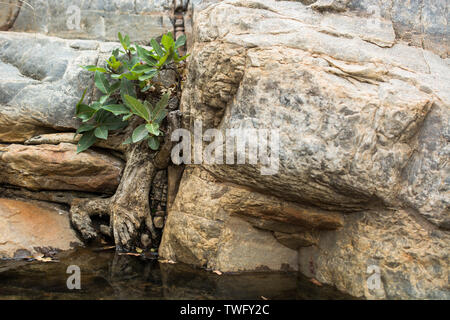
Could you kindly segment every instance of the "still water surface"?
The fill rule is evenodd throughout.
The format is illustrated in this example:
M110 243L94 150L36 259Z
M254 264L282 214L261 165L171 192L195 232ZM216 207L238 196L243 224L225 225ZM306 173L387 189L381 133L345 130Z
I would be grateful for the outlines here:
M119 255L112 251L97 251L83 248L72 252L59 254L59 262L19 261L0 261L0 299L260 299L264 297L270 299L343 299L350 298L330 287L324 286L318 287L296 273L260 273L226 274L218 275L208 271L198 269L182 264L169 264L127 255ZM78 265L81 270L81 290L69 290L65 282L69 276L66 272L68 265Z

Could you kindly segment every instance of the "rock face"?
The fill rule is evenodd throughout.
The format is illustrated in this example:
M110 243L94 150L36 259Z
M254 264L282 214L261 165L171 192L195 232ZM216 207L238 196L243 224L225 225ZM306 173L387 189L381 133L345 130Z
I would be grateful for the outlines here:
M375 1L365 0L352 0L348 2L347 7L357 11L374 19L372 23L381 17L392 21L395 31L397 37L410 44L416 46L435 52L445 58L449 58L449 51L450 41L448 32L449 4L447 0L436 0L432 1L420 0L412 0L407 2L400 0Z
M207 173L196 168L186 170L180 185L177 198L171 208L164 232L159 254L163 257L215 270L227 271L266 270L297 270L297 251L281 246L275 239L269 230L258 230L252 227L250 223L238 218L233 210L236 206L236 202L244 201L251 193L243 189L219 183ZM260 204L258 199L247 199L247 205L243 209Z
M35 202L27 202L8 199L0 199L0 258L25 258L39 255L43 249L48 248L63 250L67 250L77 245L81 244L75 233L71 228L68 216L68 212L45 203Z
M67 131L78 127L78 123L74 116L74 107L82 95L85 88L94 86L92 73L80 68L80 65L96 65L99 60L99 56L106 52L110 52L112 47L118 45L84 40L66 40L34 34L6 32L0 32L0 75L2 79L0 83L0 142L22 142L38 134L53 132L57 130ZM91 100L92 92L86 92L86 101Z
M113 193L118 186L124 165L122 161L103 152L90 150L76 155L76 145L65 143L57 145L44 145L28 146L13 144L6 146L0 146L0 183L24 187L31 190L63 190L86 191L102 193Z
M216 128L223 132L231 128L277 129L280 135L279 171L272 175L260 175L261 165L203 165L198 174L186 171L173 206L169 211L161 252L173 259L201 265L210 264L227 270L256 268L251 264L243 265L228 257L241 255L240 245L218 241L223 232L213 220L225 221L223 214L242 226L250 225L270 231L267 235L292 248L299 248L300 270L355 296L398 298L446 298L448 290L445 271L448 267L449 226L448 127L450 116L450 67L447 60L432 52L408 45L404 40L405 32L396 27L414 11L396 12L385 9L397 19L363 15L364 1L337 1L346 4L345 15L333 9L319 10L318 5L309 7L298 1L230 1L212 2L194 5L191 57L181 108L185 116L185 128L193 129L195 120L201 120L205 129ZM189 198L199 190L207 195L229 183L246 190L237 202L207 201L197 208L201 197ZM285 207L298 206L302 211L335 221L334 227L301 223L304 215L291 215ZM383 286L375 293L366 291L369 265L379 266ZM448 41L448 31L441 33L439 22L420 35L426 38L436 33ZM246 195L259 193L258 206L246 208ZM235 253L217 263L220 252L215 242ZM205 221L197 234L188 234L193 219ZM207 187L197 178L207 172L217 179ZM272 242L266 255L278 259L272 248L281 248ZM183 183L192 187L183 193ZM400 7L400 1L393 1L395 8ZM350 244L357 250L353 256ZM282 215L290 218L280 221Z
M362 296L375 299L379 298L400 299L412 298L419 299L450 299L450 292L448 287L449 271L449 256L448 247L450 240L448 232L431 228L404 210L368 210L362 213L354 214L345 217L345 228L338 231L323 232L317 245L299 249L300 271L307 276L314 277L324 283L334 284L339 289L350 293L354 296ZM381 280L380 289L373 288L370 284L370 276L374 269L379 267Z
M34 0L28 0L26 5L22 5L19 14L10 28L11 31L26 32L34 32L66 38L81 39L94 39L112 41L117 41L117 33L129 34L131 40L148 42L153 37L158 37L174 28L170 19L170 12L173 0L158 0L154 1L140 0L84 1L80 0L74 1L62 1L50 0L46 1ZM10 1L19 3L19 1Z

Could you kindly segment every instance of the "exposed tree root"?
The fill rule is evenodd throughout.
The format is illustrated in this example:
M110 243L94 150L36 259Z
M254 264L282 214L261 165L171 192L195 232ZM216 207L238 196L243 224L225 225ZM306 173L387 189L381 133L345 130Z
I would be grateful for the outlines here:
M171 111L167 117L168 126L164 142L158 152L152 151L148 146L146 141L131 145L126 152L127 162L119 185L113 197L107 198L74 199L70 210L72 223L86 241L99 237L99 231L94 227L91 217L109 215L110 219L110 226L117 250L131 250L140 244L140 234L147 229L154 240L158 236L152 222L149 201L149 194L152 183L158 170L166 169L170 162L170 153L172 148L171 133L180 126L180 111ZM129 135L139 123L135 123L129 126Z

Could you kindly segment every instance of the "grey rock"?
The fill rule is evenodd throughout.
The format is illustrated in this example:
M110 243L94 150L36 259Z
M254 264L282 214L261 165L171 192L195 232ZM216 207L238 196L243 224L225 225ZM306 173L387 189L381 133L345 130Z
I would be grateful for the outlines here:
M29 0L27 6L23 5L17 18L11 30L16 31L37 32L64 38L81 39L94 39L112 41L117 41L117 33L129 34L131 41L137 41L148 42L151 37L157 37L173 29L170 19L170 12L173 1L167 0L153 1L135 0L81 1Z
M436 52L443 57L448 57L450 44L448 24L449 16L449 2L446 0L436 0L432 1L420 0L413 0L407 2L400 0L374 1L370 0L351 0L348 6L351 9L375 17L383 17L393 22L397 37L413 45Z
M2 80L0 84L0 142L22 142L36 135L54 132L58 130L65 131L72 131L79 126L79 122L75 117L75 106L86 88L93 88L93 75L79 66L102 64L105 56L104 50L118 47L117 43L105 44L89 40L67 40L35 34L8 32L0 32L0 76ZM88 90L84 101L89 102L92 97L92 90Z
M311 9L312 8L319 11L335 11L340 12L345 11L350 0L317 0L311 5Z
M78 123L74 117L74 107L86 87L93 84L92 74L81 69L79 65L97 64L98 52L94 50L77 50L70 47L70 42L56 38L37 35L8 32L0 32L0 74L2 81L0 85L0 141L9 142L21 142L37 134L51 132L58 129L65 130L78 127ZM90 99L89 92L86 100Z

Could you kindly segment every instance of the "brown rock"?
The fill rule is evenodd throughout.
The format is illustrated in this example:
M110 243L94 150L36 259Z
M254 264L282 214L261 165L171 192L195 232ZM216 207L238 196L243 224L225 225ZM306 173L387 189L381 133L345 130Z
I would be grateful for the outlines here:
M59 133L42 134L33 137L25 141L24 144L29 145L51 144L68 143L77 144L82 135L77 135L73 132L61 132ZM103 148L110 149L122 152L126 151L123 142L125 140L124 136L117 133L110 133L107 140L98 139L94 145Z
M26 257L22 254L31 255L39 254L39 248L49 247L62 250L69 250L72 246L80 243L75 233L71 228L67 212L55 206L50 205L46 203L34 201L28 202L1 198L0 201L0 257L5 258L11 258L20 254L24 257Z
M450 293L448 289L449 269L448 249L450 245L450 238L448 233L438 229L424 220L418 222L415 215L404 210L372 210L365 212L345 216L345 228L335 231L322 231L317 245L299 249L299 270L308 277L314 277L322 283L335 285L338 289L357 297L364 297L368 299L450 299ZM379 286L370 286L370 278L372 273L377 269L380 281Z
M90 150L76 155L76 146L72 144L62 143L58 145L45 145L27 146L14 144L10 145L0 145L0 183L24 187L34 190L64 190L85 191L107 193L113 193L119 184L122 170L124 165L122 161L110 155L99 151Z
M176 199L170 208L164 231L159 253L163 257L167 259L223 271L280 270L297 268L297 252L281 244L273 235L271 228L299 232L305 225L328 228L332 226L337 227L341 224L342 217L334 213L327 213L302 210L296 204L288 204L276 198L258 193L247 189L217 181L207 172L201 169L188 167L184 173ZM295 210L283 211L284 206L292 206ZM268 221L259 225L260 221ZM292 224L297 226L291 229Z

